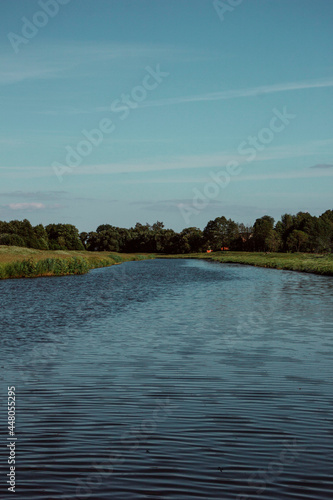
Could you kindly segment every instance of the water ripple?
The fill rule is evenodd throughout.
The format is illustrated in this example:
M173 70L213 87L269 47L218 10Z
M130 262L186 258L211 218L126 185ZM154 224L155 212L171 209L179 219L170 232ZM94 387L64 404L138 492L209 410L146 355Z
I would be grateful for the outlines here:
M5 403L7 386L15 385L17 392L17 500L82 499L156 499L317 500L331 499L333 488L332 394L333 282L331 278L249 267L188 260L157 260L125 264L95 271L83 276L0 282L2 300L0 365L2 385L1 400ZM1 413L1 428L6 429L5 414ZM7 463L6 450L2 447L1 458Z

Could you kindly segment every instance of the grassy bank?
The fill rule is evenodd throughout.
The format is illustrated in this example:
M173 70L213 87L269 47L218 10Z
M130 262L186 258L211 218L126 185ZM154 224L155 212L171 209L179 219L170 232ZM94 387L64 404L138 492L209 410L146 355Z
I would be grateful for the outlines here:
M128 261L142 260L155 257L153 255L145 254L122 254L106 252L64 251L44 251L26 248L0 245L0 279L17 278L31 278L43 276L59 276L79 274L84 274L95 268L106 267Z
M0 245L0 279L15 278L31 278L43 276L59 276L88 273L91 269L106 267L128 261L134 261L154 258L158 256L151 254L125 254L105 252L65 251L44 251L26 248ZM333 255L290 253L267 253L241 252L215 252L209 254L203 253L172 255L162 255L158 258L194 258L207 259L225 263L233 263L270 268L312 273L322 275L333 276Z
M328 255L300 253L268 253L242 252L226 252L215 252L210 254L204 253L181 255L162 256L165 258L201 258L208 259L224 263L234 263L262 267L312 273L322 275L333 276L333 255Z

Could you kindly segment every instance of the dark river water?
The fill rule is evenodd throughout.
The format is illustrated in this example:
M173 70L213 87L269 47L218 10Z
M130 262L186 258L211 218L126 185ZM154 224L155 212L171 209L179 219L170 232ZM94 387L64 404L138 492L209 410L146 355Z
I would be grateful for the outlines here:
M30 499L134 499L209 499L316 500L333 499L333 278L313 275L191 260L158 260L127 263L94 271L84 276L0 281L1 319L1 347L0 362L1 384L1 498ZM16 387L16 494L8 492L7 386Z

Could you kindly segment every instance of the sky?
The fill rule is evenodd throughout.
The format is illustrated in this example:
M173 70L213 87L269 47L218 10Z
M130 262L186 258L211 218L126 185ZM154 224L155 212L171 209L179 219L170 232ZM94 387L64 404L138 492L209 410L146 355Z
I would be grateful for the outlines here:
M178 231L191 226L203 228L209 220L222 216L249 224L267 213L278 221L282 214L306 211L318 216L332 206L333 154L333 31L333 1L327 0L2 0L0 4L0 98L2 118L0 124L0 220L27 219L33 224L67 223L76 225L80 231L93 231L100 223L126 227L158 221Z

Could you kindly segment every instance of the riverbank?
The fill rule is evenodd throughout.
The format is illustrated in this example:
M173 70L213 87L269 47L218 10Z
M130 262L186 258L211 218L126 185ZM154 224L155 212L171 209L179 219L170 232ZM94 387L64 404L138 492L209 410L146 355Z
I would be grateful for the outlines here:
M164 255L163 258L186 258L207 259L223 263L234 263L253 266L286 270L311 273L320 275L333 276L333 255L312 254L304 253L276 253L236 252L228 251L226 252L203 253L176 255Z
M47 251L11 246L4 246L0 245L0 279L19 278L33 278L45 276L59 276L84 274L93 269L110 266L128 261L135 261L155 258L150 254L121 254L113 252L62 251Z
M156 258L178 258L207 259L223 263L234 263L253 266L312 273L320 275L333 276L333 255L298 253L266 253L244 252L223 252L168 255L142 254L123 254L112 252L62 251L45 251L19 247L0 245L0 279L19 278L32 278L44 276L61 276L77 274L84 274L95 268L107 267L129 261L135 261Z

